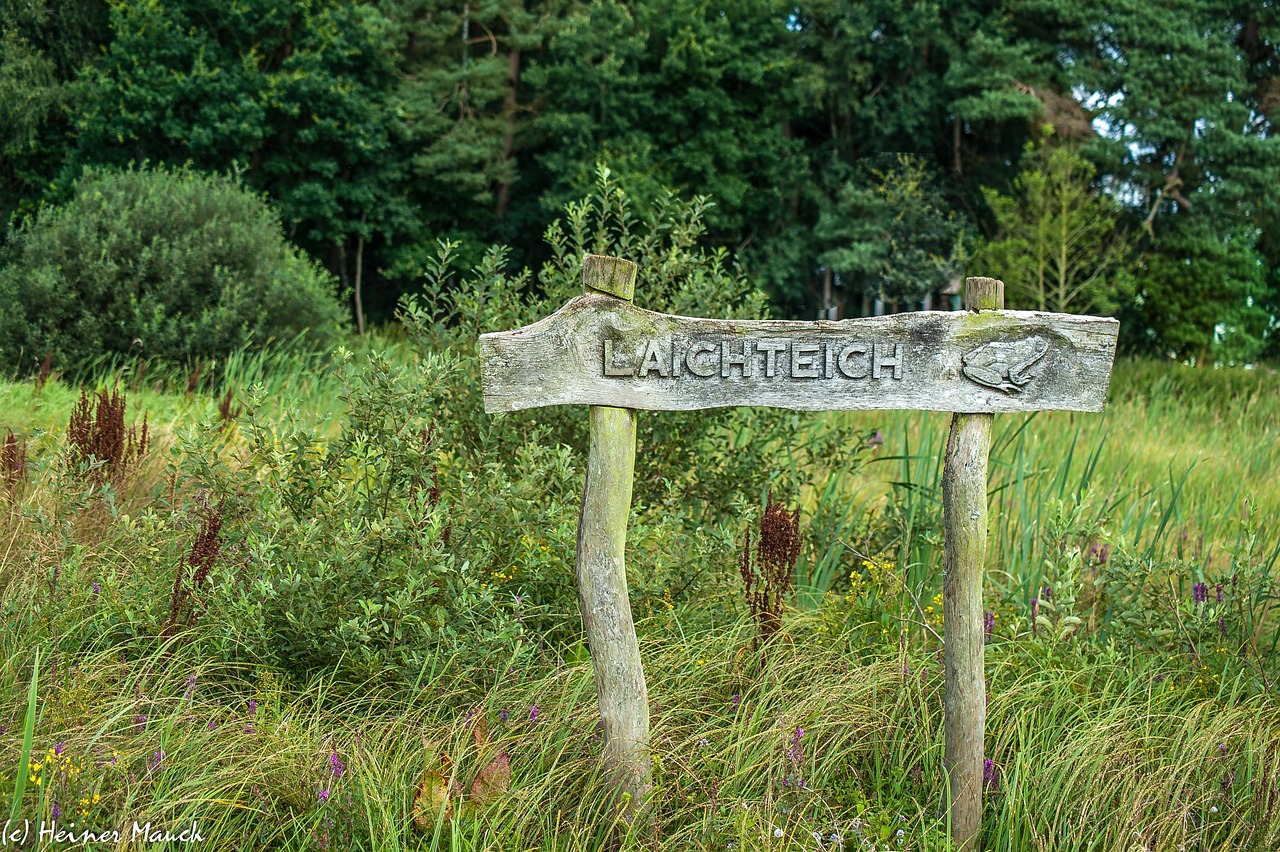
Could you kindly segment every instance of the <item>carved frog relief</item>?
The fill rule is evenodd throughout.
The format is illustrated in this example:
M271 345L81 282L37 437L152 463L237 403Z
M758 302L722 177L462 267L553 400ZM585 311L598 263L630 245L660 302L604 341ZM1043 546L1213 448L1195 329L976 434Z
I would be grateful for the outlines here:
M979 384L1010 394L1019 393L1039 374L1031 369L1042 359L1049 349L1048 341L1038 335L1020 340L990 342L962 355L962 370L965 376Z

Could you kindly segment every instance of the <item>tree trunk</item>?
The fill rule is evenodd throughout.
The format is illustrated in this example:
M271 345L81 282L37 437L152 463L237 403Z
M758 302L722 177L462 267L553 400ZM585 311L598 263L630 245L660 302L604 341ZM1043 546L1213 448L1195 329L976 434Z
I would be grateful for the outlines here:
M953 130L953 164L954 170L957 175L962 175L962 156L961 152L962 132L962 120L958 113L955 118Z
M508 86L504 101L504 120L502 166L504 169L511 160L514 150L515 120L518 104L517 100L521 55L518 50L512 49L509 53ZM504 218L509 208L509 197L514 175L508 177L504 175L499 185L495 213L498 218Z
M348 271L347 264L348 254L345 239L341 239L335 246L335 252L337 256L337 263L338 273L343 295L350 289L350 277Z
M354 296L358 333L362 339L365 334L365 327L362 303L362 282L363 260L363 251L365 240L362 234L358 239L356 254L356 266L355 273Z

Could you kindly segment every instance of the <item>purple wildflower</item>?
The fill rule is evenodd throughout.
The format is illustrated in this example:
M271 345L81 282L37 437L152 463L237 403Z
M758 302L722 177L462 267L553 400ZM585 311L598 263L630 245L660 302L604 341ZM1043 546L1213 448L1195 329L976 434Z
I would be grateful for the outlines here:
M1226 638L1227 634L1227 625L1225 617L1220 617L1218 623L1219 630L1221 637Z
M257 710L259 706L257 701L253 699L249 699L247 703L248 711L248 715L251 717L256 716Z
M537 705L533 704L530 708L529 718L531 722L536 722L539 716L539 709Z
M1047 585L1043 587L1042 595L1042 599L1049 602L1052 598L1051 587Z
M214 719L210 719L206 728L211 731L216 729L217 725L217 721Z
M1225 744L1219 744L1218 748L1220 756L1226 757L1227 753L1227 749Z
M55 755L62 755L65 750L65 745L63 741L60 741L55 744L54 751Z
M336 751L332 752L329 760L331 775L336 779L341 778L346 766L344 762L338 757Z
M1218 604L1221 604L1225 602L1225 590L1223 584L1219 583L1215 585L1215 599Z
M139 731L143 730L145 728L147 721L147 716L143 714L137 714L134 718L134 728Z
M509 712L507 708L503 707L498 714L500 721L504 723L508 721L509 717Z
M101 591L101 584L95 581L92 584L91 588L94 595L98 595Z
M186 698L191 698L194 692L197 680L196 676L193 674L187 678L187 686L183 696Z
M735 692L731 698L731 702L736 705L741 703L741 697L739 693Z
M325 804L329 800L331 793L330 788L326 788L319 791L318 796L320 802Z
M1204 603L1207 598L1207 586L1203 583L1197 583L1193 585L1193 601L1197 604Z
M1163 682L1165 676L1162 674L1157 674L1154 681L1158 683Z
M984 759L983 774L984 784L988 790L998 791L999 787L999 769L991 758Z
M797 726L794 731L787 753L787 760L794 777L795 786L803 788L804 784L802 773L805 757L801 742L805 734L803 727Z
M995 622L995 615L993 611L985 611L984 618L984 635L989 638L993 634Z
M62 814L62 810L55 799L52 804L51 811L51 815L54 820L58 819Z
M149 769L152 771L159 769L166 756L165 752L162 750L157 750L149 762Z

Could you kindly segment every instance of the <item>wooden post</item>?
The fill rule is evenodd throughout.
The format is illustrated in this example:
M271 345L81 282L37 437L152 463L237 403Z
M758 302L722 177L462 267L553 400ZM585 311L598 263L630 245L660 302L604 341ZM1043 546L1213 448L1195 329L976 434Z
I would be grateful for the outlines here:
M956 413L952 417L942 480L945 541L943 604L945 635L945 766L949 782L951 838L960 852L980 850L986 702L984 671L984 615L982 589L987 538L987 470L993 415ZM967 278L964 290L965 310L1003 310L1004 282L988 278Z
M646 685L629 601L624 554L628 517L632 493L636 438L636 413L632 409L590 406L590 446L577 543L577 577L581 612L591 655L603 729L605 767L629 822L647 806L651 787L651 761L648 747L649 713ZM636 263L604 256L587 256L584 262L584 290L631 302L634 295Z

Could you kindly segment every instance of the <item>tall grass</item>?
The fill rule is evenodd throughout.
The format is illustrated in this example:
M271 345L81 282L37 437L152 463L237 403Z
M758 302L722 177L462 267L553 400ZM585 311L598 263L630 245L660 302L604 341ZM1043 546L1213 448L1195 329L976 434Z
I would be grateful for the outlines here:
M155 575L162 596L174 569L105 532L163 489L162 459L141 470L134 488L81 512L55 465L38 466L0 510L0 789L15 791L10 810L30 819L50 818L55 803L81 826L128 828L134 820L179 829L194 820L214 848L433 850L597 850L620 838L623 848L804 850L847 848L947 850L942 752L942 673L936 640L887 614L829 595L865 557L892 561L912 593L924 597L941 585L939 476L947 417L916 413L839 414L865 435L879 429L884 444L817 458L805 449L831 421L797 415L795 440L777 445L777 465L805 486L798 498L809 530L795 606L763 659L745 625L665 609L639 624L651 698L656 789L652 825L622 826L603 786L592 671L586 655L504 671L488 693L443 676L460 662L436 659L410 689L395 691L321 677L302 683L267 667L205 660L180 641L136 634L124 645L102 631L71 655L43 631L50 607L70 608L70 631L87 637L99 618L88 590L54 596L56 569ZM1255 672L1280 635L1264 600L1247 602L1260 616L1252 655L1221 652L1211 662L1150 651L1099 633L1078 642L1033 629L1024 609L1069 548L1107 541L1160 582L1174 602L1190 597L1185 586L1246 566L1271 587L1280 547L1273 519L1280 502L1272 473L1280 459L1280 382L1270 373L1182 371L1122 362L1106 413L999 416L992 449L988 597L1012 612L988 644L987 848L1000 850L1273 849L1280 845L1280 711L1273 686ZM182 371L148 378L122 366L106 378L130 389L131 410L148 409L152 424L213 418L224 389L262 385L275 415L296 403L318 421L345 404L326 362L278 354L227 359L188 397ZM48 429L31 452L49 452L78 392L51 381L37 397L30 385L0 386L0 425ZM488 759L505 749L513 767L510 789L483 807L414 805L428 773L455 779L463 793ZM491 741L477 746L476 714L488 719ZM716 583L717 567L690 565L690 573ZM731 583L736 545L726 539L724 564ZM41 756L62 748L58 762L33 771ZM721 601L731 585L722 583L705 596Z
M614 833L627 834L603 787L592 675L588 664L516 673L489 695L458 691L447 682L428 683L415 695L342 692L323 680L292 688L267 671L219 670L172 649L124 664L111 651L87 657L48 688L35 751L58 742L86 770L74 783L47 776L40 808L100 797L79 824L109 826L145 819L172 828L197 823L216 848L456 849L600 849ZM762 667L743 632L731 628L680 639L652 624L643 649L652 686L655 787L653 826L632 827L630 845L652 849L836 849L833 834L855 849L863 837L904 850L945 850L941 669L933 658L872 649L853 633L814 643L814 623L800 620ZM986 848L1003 850L1190 849L1272 849L1280 838L1280 714L1271 699L1244 696L1233 682L1205 691L1164 688L1161 664L1123 653L1095 661L1043 642L1017 641L989 647L988 752L996 766L987 797ZM415 791L426 772L441 771L465 788L487 758L500 750L511 755L512 786L489 805L413 820ZM471 740L477 713L488 718L492 739L479 751ZM27 691L14 684L3 697L8 707L24 705ZM16 732L1 739L9 766L18 758ZM332 754L345 768L335 776Z
M1058 412L997 416L990 459L989 484L991 523L988 545L988 581L993 594L1027 600L1041 587L1054 522L1114 543L1152 562L1178 559L1190 578L1225 572L1250 534L1257 536L1256 549L1267 552L1262 571L1275 567L1280 499L1274 472L1280 469L1280 377L1269 371L1214 371L1123 361L1117 365L1111 402L1101 415ZM941 468L949 416L922 412L856 412L838 415L868 432L878 430L885 440L870 463L850 471L815 469L810 497L813 517L838 516L840 506L858 510L852 517L866 519L866 509L880 513L896 532L895 551L912 587L928 589L941 585ZM853 519L826 529L856 545L859 527ZM828 568L824 580L838 575Z

